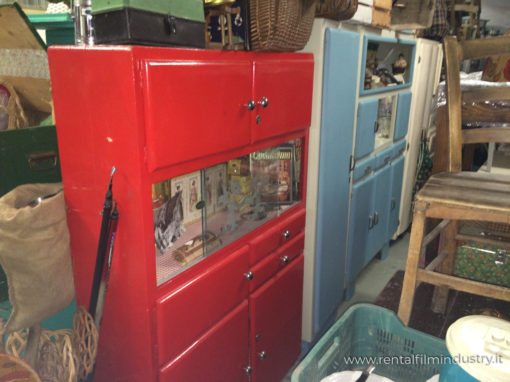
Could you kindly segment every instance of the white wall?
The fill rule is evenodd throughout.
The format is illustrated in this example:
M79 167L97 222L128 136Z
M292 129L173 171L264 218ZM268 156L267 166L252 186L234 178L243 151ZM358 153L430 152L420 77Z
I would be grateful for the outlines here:
M488 25L489 26L497 27L499 29L503 32L510 29L510 0L482 0L481 2L482 10L481 15L481 19L485 19L489 20Z

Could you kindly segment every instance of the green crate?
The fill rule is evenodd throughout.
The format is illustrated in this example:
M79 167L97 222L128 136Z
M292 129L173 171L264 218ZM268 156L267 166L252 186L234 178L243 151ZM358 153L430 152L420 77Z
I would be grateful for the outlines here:
M394 312L378 306L367 304L356 304L348 309L328 331L320 339L295 369L291 377L291 382L318 382L323 378L335 372L347 370L364 369L370 364L374 364L375 368L374 373L391 379L398 382L422 382L439 373L442 363L447 355L447 351L444 340L432 336L407 327L398 318ZM377 361L348 365L344 357L377 357ZM397 357L400 362L395 362Z

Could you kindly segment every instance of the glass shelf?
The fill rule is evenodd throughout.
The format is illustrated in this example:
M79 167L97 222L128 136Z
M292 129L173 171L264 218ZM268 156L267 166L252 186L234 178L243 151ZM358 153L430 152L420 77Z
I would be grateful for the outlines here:
M362 72L360 88L360 94L365 95L408 87L411 85L411 81L413 68L415 47L415 42L411 40L406 40L365 35L362 62Z
M154 184L152 190L157 284L158 286L199 261L236 240L261 225L279 215L285 210L301 201L300 175L301 171L302 140L298 139L284 144L237 158L200 170Z

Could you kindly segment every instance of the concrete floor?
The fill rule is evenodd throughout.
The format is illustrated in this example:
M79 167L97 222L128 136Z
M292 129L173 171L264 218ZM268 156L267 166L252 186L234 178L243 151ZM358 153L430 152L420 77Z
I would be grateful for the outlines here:
M356 280L356 286L354 295L352 299L341 303L338 309L338 318L352 305L360 302L373 303L377 297L394 274L399 270L404 270L406 262L410 235L406 232L396 240L391 243L388 258L384 261L374 258L360 274ZM291 382L292 368L281 382ZM296 365L300 362L297 360Z

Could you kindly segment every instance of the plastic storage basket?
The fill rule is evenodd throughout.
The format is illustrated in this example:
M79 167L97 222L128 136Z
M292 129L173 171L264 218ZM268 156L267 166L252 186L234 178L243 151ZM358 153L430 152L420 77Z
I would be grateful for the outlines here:
M393 312L384 308L368 304L358 304L349 308L331 328L327 331L295 369L292 375L291 382L318 382L323 378L337 371L363 369L372 363L375 367L374 373L391 379L398 382L422 382L439 373L442 362L447 355L447 351L444 340L432 336L404 326ZM358 363L354 362L352 357L361 357Z

